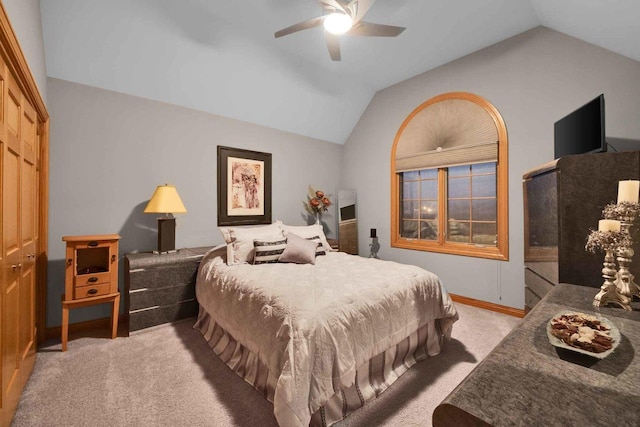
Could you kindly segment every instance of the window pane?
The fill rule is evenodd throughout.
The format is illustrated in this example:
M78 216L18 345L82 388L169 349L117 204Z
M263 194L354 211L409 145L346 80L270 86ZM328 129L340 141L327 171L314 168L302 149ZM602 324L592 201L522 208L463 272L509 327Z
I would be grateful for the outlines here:
M497 232L495 223L473 223L473 231L472 242L475 244L480 244L492 246L496 246L496 236Z
M481 199L477 200L472 200L472 220L477 221L496 221L497 212L496 203L496 199Z
M482 175L472 177L472 185L473 197L496 197L496 175Z
M437 212L437 202L433 201L421 201L420 218L422 219L426 219L433 220L438 218Z
M447 241L469 243L470 239L470 228L468 223L452 220L448 222Z
M421 191L420 198L425 199L437 200L438 196L437 191L438 193L438 189L437 180L432 180L434 181L428 180L430 181L421 181L420 186L421 184Z
M402 195L404 199L416 199L420 196L418 194L420 182L418 181L414 181L406 182L406 180L403 184L403 193Z
M448 220L470 220L470 204L468 199L464 200L450 200L448 204Z
M468 177L464 177L462 178L450 178L448 181L448 198L469 198L471 194L470 181Z
M418 221L411 221L405 220L400 223L402 228L400 232L401 237L406 238L418 238Z
M423 179L437 179L437 169L426 169L420 171L420 178Z
M496 164L497 163L493 162L492 163L488 163L476 164L472 165L472 174L476 175L481 174L486 174L491 173L495 174L496 168Z
M437 221L420 221L420 239L425 240L438 240L438 228Z
M414 180L418 180L419 178L419 171L407 171L409 172L405 172L401 173L402 177L404 181Z
M450 177L470 176L470 165L464 165L462 166L457 166L448 168L448 173Z
M419 202L415 201L406 201L404 202L403 203L403 219L418 219L418 216Z

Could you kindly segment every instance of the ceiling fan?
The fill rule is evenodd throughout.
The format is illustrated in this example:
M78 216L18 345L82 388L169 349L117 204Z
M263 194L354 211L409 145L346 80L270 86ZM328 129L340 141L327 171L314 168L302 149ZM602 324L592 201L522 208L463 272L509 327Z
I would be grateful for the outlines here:
M404 31L405 27L400 27L367 22L362 19L375 0L317 0L324 10L324 15L294 24L275 33L275 38L277 38L303 30L323 25L325 38L331 59L335 61L341 61L340 44L340 35L344 34L356 36L368 36L395 37Z

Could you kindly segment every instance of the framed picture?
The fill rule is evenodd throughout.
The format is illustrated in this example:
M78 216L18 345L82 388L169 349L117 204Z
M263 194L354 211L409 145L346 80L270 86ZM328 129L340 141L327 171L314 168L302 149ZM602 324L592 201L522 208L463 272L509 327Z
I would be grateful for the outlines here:
M271 200L271 173L272 169L271 162L271 154L222 146L217 146L218 226L231 225L244 225L267 224L272 223Z

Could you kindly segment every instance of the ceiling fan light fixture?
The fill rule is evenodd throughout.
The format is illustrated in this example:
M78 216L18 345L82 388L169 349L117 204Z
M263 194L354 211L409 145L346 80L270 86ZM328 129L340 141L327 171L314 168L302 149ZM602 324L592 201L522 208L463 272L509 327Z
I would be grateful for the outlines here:
M325 30L330 33L338 35L343 34L350 30L353 24L353 19L348 15L344 13L340 12L333 12L325 17L323 23Z

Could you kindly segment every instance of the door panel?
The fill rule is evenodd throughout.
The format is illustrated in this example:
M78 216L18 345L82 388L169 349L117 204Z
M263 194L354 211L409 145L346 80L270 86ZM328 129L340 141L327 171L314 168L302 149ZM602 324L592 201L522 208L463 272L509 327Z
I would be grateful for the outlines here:
M19 297L20 321L20 340L19 344L21 360L21 372L25 374L31 370L26 368L26 364L33 362L31 357L35 355L35 310L34 301L36 245L36 152L36 121L35 112L25 99L22 100L23 111L21 131L22 149L21 155L22 159L21 180L20 185L21 196L20 213L22 266ZM21 383L25 383L28 375L23 376Z
M21 261L20 220L20 190L21 162L19 150L14 149L16 144L5 142L3 150L3 162L2 166L3 178L2 198L3 210L2 226L3 234L3 266L4 278L2 290L3 295L2 316L2 379L3 411L13 408L19 398L21 381L19 373L20 365L19 321Z

